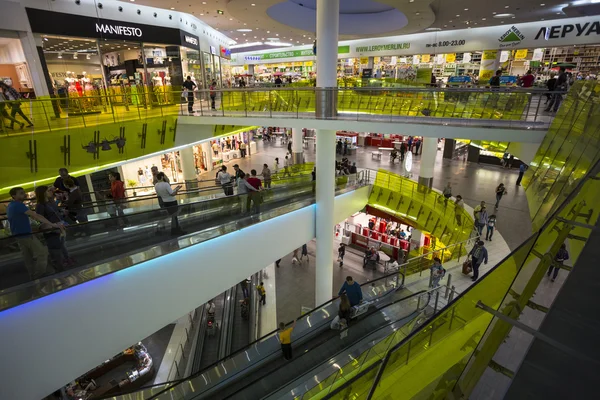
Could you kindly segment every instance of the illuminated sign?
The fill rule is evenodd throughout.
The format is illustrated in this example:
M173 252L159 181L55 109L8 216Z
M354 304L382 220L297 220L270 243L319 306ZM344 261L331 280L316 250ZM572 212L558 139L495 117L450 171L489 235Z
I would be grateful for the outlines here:
M97 34L98 33L111 34L125 36L129 36L142 37L142 30L139 28L123 26L118 25L100 24L96 23L95 25Z

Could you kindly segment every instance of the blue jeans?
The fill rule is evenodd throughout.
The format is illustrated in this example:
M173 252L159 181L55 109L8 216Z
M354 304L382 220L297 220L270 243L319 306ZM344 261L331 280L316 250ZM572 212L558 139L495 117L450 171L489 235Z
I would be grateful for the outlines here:
M479 223L481 222L476 221L476 225L478 232L479 236L483 235L482 234L483 229L484 225L485 224Z
M486 239L487 240L491 240L494 232L494 227L487 226Z

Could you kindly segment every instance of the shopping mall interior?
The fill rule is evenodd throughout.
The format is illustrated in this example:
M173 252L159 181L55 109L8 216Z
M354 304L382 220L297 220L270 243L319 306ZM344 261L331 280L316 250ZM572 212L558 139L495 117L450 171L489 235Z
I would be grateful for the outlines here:
M443 0L213 0L190 2L167 0L0 0L0 157L4 179L0 187L0 371L0 398L29 400L238 399L554 399L595 398L600 351L592 344L600 333L598 290L600 157L600 5L594 0L566 2Z

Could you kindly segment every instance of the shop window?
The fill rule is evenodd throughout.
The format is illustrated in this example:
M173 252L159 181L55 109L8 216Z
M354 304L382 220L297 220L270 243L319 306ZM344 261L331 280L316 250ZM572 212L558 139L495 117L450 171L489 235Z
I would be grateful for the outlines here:
M34 97L34 92L31 77L27 64L25 62L25 58L20 41L17 39L2 38L0 45L0 80L16 89L24 97Z

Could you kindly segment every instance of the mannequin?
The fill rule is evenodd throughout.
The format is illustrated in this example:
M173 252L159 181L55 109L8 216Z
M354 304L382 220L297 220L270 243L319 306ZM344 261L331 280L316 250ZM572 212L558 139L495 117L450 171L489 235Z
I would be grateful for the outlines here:
M69 96L75 96L77 92L77 89L76 84L77 80L74 73L70 71L67 71L67 76L64 81L68 84L68 90Z
M168 73L166 73L164 79L164 84L167 86L171 86L171 78Z
M164 94L163 83L162 79L156 70L153 74L152 80L153 84L153 89L157 99L158 104L162 104L165 102L164 99Z
M85 93L88 97L89 96L93 95L93 92L94 88L91 80L88 75L87 77L87 73L88 72L84 71L82 73L83 77L81 78L81 82Z
M161 87L163 86L163 82L161 77L159 75L157 71L153 72L153 78L152 76L153 85L156 87Z

